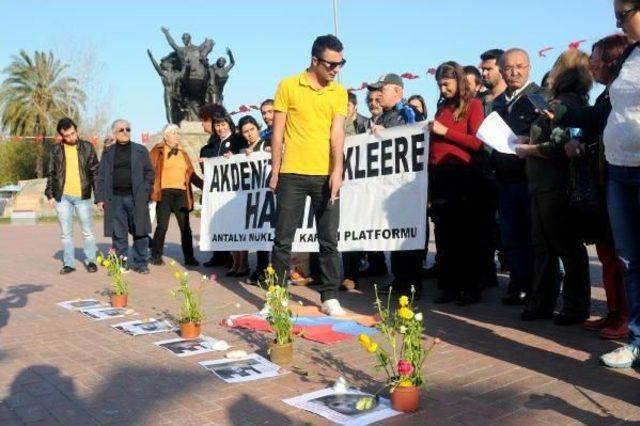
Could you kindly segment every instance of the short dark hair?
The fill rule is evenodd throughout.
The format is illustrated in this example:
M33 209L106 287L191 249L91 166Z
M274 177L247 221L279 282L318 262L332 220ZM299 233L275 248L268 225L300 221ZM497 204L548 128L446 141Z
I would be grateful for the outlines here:
M483 61L491 60L491 59L495 60L497 64L499 64L503 54L504 54L504 50L495 48L497 49L491 49L486 51L480 55L480 59Z
M340 40L336 36L329 34L317 37L314 42L312 48L311 52L311 56L318 58L327 50L331 50L337 52L343 52L343 46Z
M348 102L354 104L352 105L357 105L357 98L356 94L350 91L348 93Z
M235 132L236 128L234 123L226 109L220 105L210 103L203 106L200 110L198 115L201 120L211 120L213 124L224 121L228 123L230 127L232 132Z
M237 126L240 133L242 132L242 129L244 125L249 124L253 124L256 128L256 129L260 130L260 126L257 121L253 116L249 115L244 115L246 116L241 117L239 121L238 122L238 126Z
M463 67L464 73L467 75L473 75L475 78L477 86L482 84L482 75L478 69L477 67L470 65Z
M61 135L63 130L66 130L72 127L76 130L77 130L77 126L75 122L72 119L68 117L64 117L58 121L56 128L59 135L60 134Z
M265 100L260 104L260 111L264 106L269 105L274 105L274 100L270 98L269 98Z

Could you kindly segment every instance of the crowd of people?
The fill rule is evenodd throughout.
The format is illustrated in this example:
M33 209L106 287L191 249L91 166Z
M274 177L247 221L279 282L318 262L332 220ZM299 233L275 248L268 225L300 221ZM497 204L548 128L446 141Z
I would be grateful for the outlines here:
M434 72L440 95L431 121L424 99L417 94L406 98L402 77L388 72L367 87L366 103L370 118L359 113L357 98L334 80L346 62L341 41L331 35L318 37L313 44L309 67L279 83L274 99L267 99L259 106L265 129L251 116L243 116L236 124L222 105L208 104L199 111L203 129L211 136L200 152L201 159L264 151L271 153L272 167L269 186L277 195L273 252L257 252L257 266L250 272L247 251L216 252L203 266L228 266L227 276L242 277L254 285L271 262L279 278L289 276L292 241L308 195L311 199L317 226L319 253L310 257L310 273L321 296L323 311L330 315L344 315L337 291L358 288L362 277L386 276L389 270L384 252L339 252L337 248L344 137L424 121L430 134L428 214L433 222L436 248L435 266L425 271L426 249L392 251L389 257L392 279L379 292L406 294L412 286L420 299L424 277L437 277L437 304L456 302L462 306L479 302L483 289L497 285L496 251L501 269L509 272L509 285L502 301L506 305L523 305L521 321L552 320L558 326L581 324L606 339L629 339L629 343L599 358L608 367L628 367L640 364L640 117L638 113L640 84L640 0L616 0L614 4L616 23L624 32L597 40L589 55L573 47L560 55L539 86L531 80L530 56L521 48L492 49L480 54L480 68L447 61ZM128 233L133 237L132 255L127 260L128 268L142 274L149 273L148 263L162 266L164 242L171 212L179 225L185 266L197 266L188 215L195 205L192 185L201 189L203 183L181 145L178 126L166 125L162 140L149 150L131 142L130 122L119 119L112 124L114 143L105 149L99 161L92 145L79 139L75 122L63 117L56 127L63 141L52 149L46 195L58 213L64 250L62 274L74 272L72 221L74 209L82 226L87 271L96 272L96 247L91 210L92 190L96 206L104 212L104 232L119 255L128 256ZM497 112L518 138L514 155L489 149L476 135L486 115ZM590 320L590 283L587 244L594 244L601 262L608 309L606 317ZM147 202L156 201L157 224L153 235ZM589 97L594 81L606 87L591 106Z

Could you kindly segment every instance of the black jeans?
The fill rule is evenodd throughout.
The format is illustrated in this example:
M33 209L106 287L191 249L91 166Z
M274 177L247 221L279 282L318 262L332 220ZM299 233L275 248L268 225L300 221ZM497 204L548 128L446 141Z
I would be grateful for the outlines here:
M180 230L182 250L185 261L193 259L194 255L192 233L189 220L189 212L187 204L186 191L178 189L163 189L161 199L156 206L156 213L157 225L154 233L151 253L153 258L158 258L162 256L164 247L165 239L170 219L171 213L175 215Z
M133 236L133 245L132 256L127 262L128 265L138 267L147 265L147 259L149 240L148 235L135 235L134 228L134 210L133 197L130 195L123 196L117 195L113 195L112 204L113 202L113 229L112 244L118 256L128 256L128 235L130 232Z
M360 262L364 255L364 252L360 251L353 251L351 252L343 252L342 257L344 277L346 279L352 280L355 284L359 284L360 276Z
M320 285L315 288L320 292L322 301L336 298L340 280L340 254L337 249L337 243L340 207L339 200L330 201L330 191L327 176L316 176L292 174L280 174L277 195L275 234L272 257L273 266L281 282L286 279L290 257L292 244L296 229L302 221L306 197L310 196L315 218L320 249L319 253Z
M559 269L558 258L562 259L565 270L565 276L562 288L563 305L562 313L567 315L588 318L590 309L590 286L588 258L586 248L582 242L565 193L561 191L555 191L536 194L532 194L532 220L533 226L532 235L535 255L534 260L534 278L532 291L527 309L535 312L550 313L554 311L560 288Z

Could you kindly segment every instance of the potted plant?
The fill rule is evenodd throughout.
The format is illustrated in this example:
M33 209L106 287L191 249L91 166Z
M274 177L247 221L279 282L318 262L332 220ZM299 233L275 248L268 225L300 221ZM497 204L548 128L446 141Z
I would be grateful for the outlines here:
M201 327L204 317L201 307L202 294L206 277L202 276L199 288L194 293L189 284L189 276L187 271L181 272L177 267L175 261L170 263L174 271L173 274L180 286L171 292L174 298L178 298L182 300L182 305L177 318L180 328L180 334L182 338L189 339L194 339L200 336L201 332Z
M400 296L396 309L391 309L391 296L384 307L378 295L376 285L376 305L381 320L376 326L388 344L389 350L383 348L366 334L360 334L359 339L362 346L370 353L375 354L377 359L376 370L384 370L388 378L384 387L389 387L391 398L391 405L394 410L404 412L413 412L419 409L421 389L425 382L422 370L423 363L434 347L440 340L436 337L428 349L424 347L422 339L424 331L422 312L416 312L413 303L415 288L411 287L411 298L405 295Z
M118 256L112 247L105 258L101 253L97 258L97 262L101 265L106 268L111 279L111 283L110 300L112 307L126 307L127 305L129 289L128 282L124 279L123 272L123 266L127 259L122 256Z
M288 289L285 285L279 285L275 271L271 265L268 265L265 276L261 286L265 290L266 296L266 308L267 312L266 319L275 333L275 339L270 343L268 351L270 360L276 364L282 365L291 363L293 359L293 324L292 313L289 307L289 301L290 299Z

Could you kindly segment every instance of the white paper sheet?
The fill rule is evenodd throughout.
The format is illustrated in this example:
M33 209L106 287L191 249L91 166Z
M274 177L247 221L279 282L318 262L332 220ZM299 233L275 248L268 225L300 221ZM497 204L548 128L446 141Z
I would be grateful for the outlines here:
M494 111L486 117L475 135L490 147L501 153L510 154L515 154L515 146L518 142L518 138L500 116L497 112Z
M94 299L77 299L73 300L65 301L57 303L57 305L65 309L78 311L79 310L83 310L109 306L109 304L105 302Z
M223 359L199 362L199 364L216 375L219 378L228 383L237 383L273 377L286 373L280 366L274 364L257 354L251 354L242 359Z
M207 336L202 336L195 339L185 339L179 338L160 341L153 343L156 345L168 350L178 357L184 357L211 352L215 350L226 350L224 349L218 349L218 342L223 342Z
M360 398L373 395L349 388L348 393L342 394L337 394L333 388L328 388L291 398L283 400L286 404L315 413L337 424L348 426L364 426L402 413L393 410L390 406L390 401L384 398L379 398L377 405L368 410L359 411L354 407Z
M94 320L104 320L114 318L124 317L126 315L138 315L134 311L126 308L122 308L104 307L105 308L84 309L80 311L84 315Z
M160 321L153 318L146 318L146 319L124 322L112 325L112 327L118 330L134 336L158 333L174 331L178 329L167 320Z

